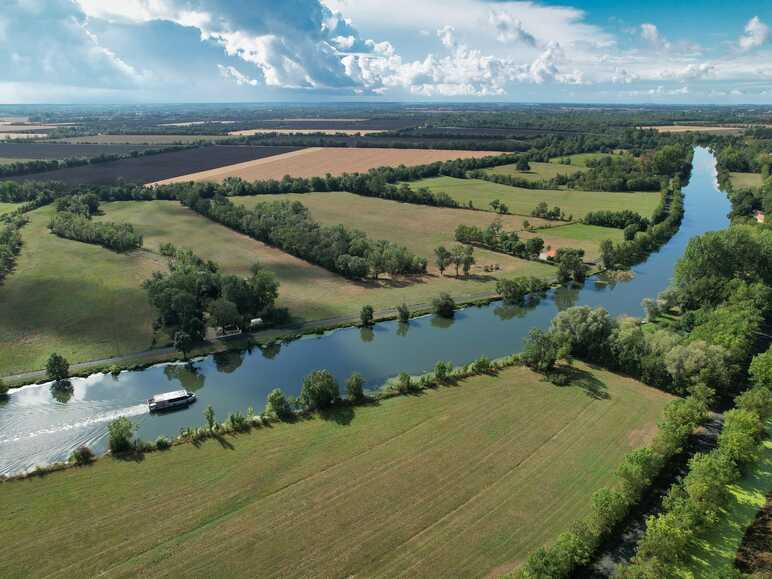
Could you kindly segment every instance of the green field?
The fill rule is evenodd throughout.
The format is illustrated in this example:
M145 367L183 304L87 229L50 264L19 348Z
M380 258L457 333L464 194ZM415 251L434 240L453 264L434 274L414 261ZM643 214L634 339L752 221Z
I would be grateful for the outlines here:
M574 190L543 190L512 187L475 179L460 179L449 177L439 177L417 181L412 184L413 188L426 187L435 192L444 192L463 205L467 205L471 200L475 208L490 210L489 203L496 199L505 203L511 212L522 215L529 215L539 202L544 201L551 207L558 206L576 219L583 218L589 211L629 209L650 217L659 202L661 195L657 192L594 192Z
M578 223L572 223L572 224L556 226L556 227L537 230L537 235L544 237L555 237L580 241L595 241L599 242L604 240L609 239L615 242L620 242L624 240L624 234L622 230L614 228L603 227Z
M737 189L744 188L760 188L763 182L761 173L752 173L730 172L730 179L733 187Z
M552 179L560 175L570 175L585 170L583 166L566 165L555 163L530 162L530 171L518 171L516 164L503 165L483 170L484 172L494 175L508 175L533 181L547 180Z
M5 165L15 163L22 163L31 161L31 159L6 158L0 158L0 165Z
M753 522L758 512L766 503L766 497L772 490L772 439L768 438L764 442L760 457L740 482L729 486L730 496L729 504L720 512L718 523L712 526L709 532L697 538L689 554L688 564L682 571L682 577L695 578L709 576L730 576L729 572L733 570L737 551L742 543L745 532ZM772 419L767 424L767 435L772 438Z
M6 203L0 202L0 215L10 212L14 210L20 206L20 204L16 203Z
M55 209L50 206L28 213L30 221L22 230L23 245L16 269L0 287L0 375L42 368L50 352L57 351L74 362L140 351L150 347L152 338L152 312L140 284L156 270L165 268L165 261L150 253L143 251L122 255L97 246L59 238L48 232L47 225Z
M549 159L551 163L556 163L560 164L564 159L570 159L571 162L569 166L580 167L586 167L588 161L599 159L610 155L607 153L580 153L576 154Z
M252 433L146 455L143 461L100 460L95 465L2 485L5 557L0 560L0 576L184 576L345 577L358 576L471 577L505 573L521 563L532 549L554 538L590 509L591 493L607 483L624 453L649 442L668 396L625 377L577 364L578 382L557 388L524 368L511 368L494 377L478 377L419 396L395 398L291 425L278 425Z

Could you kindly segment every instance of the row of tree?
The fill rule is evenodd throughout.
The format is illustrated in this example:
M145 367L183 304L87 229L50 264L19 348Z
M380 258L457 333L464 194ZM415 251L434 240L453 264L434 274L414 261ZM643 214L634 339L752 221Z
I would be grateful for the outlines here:
M600 211L589 212L582 220L585 224L621 229L625 229L631 225L637 226L637 230L645 230L651 225L650 220L631 210L621 210L617 211L609 210L598 210Z
M9 221L0 225L0 283L12 271L15 265L17 257L21 249L22 241L20 230L28 221L23 217L19 216Z
M125 252L142 247L143 237L135 231L132 225L127 223L95 222L80 214L65 212L58 212L51 220L48 226L49 230L60 237L87 243L99 245L118 252Z
M526 259L536 259L544 248L543 238L535 237L522 241L516 231L508 232L504 230L501 220L497 218L485 229L475 226L470 226L462 224L458 225L455 231L455 240L461 243L475 245L498 252Z
M405 247L383 240L371 240L363 232L340 225L330 227L322 226L312 219L307 209L301 203L284 201L261 203L250 209L234 204L224 197L203 198L194 190L181 198L183 203L197 212L215 221L258 240L281 249L290 254L350 278L379 277L383 272L394 276L426 273L427 260L408 251Z
M542 201L531 211L531 216L556 221L556 220L569 221L573 221L573 215L567 215L560 207L554 206L551 210L548 206L546 202Z

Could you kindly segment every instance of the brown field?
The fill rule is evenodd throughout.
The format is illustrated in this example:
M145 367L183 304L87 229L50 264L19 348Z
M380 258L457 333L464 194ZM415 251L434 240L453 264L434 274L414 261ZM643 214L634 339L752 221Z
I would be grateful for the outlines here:
M259 134L268 134L272 133L283 134L317 134L319 133L329 135L343 134L348 136L355 135L364 135L382 132L386 130L365 130L359 129L355 130L347 129L302 129L280 128L261 128L257 129L251 129L232 131L227 134L230 136L251 136Z
M54 139L53 142L79 143L98 144L162 144L191 143L203 141L228 139L228 136L218 135L177 135L163 134L161 135L96 135Z
M25 139L44 138L48 136L47 133L34 133L12 132L0 132L0 139Z
M258 160L233 165L213 170L190 174L157 182L152 184L163 184L192 181L203 181L220 182L229 177L239 177L247 181L270 179L280 179L287 175L298 177L322 176L328 173L339 175L344 173L365 172L373 168L384 166L409 165L418 165L469 157L481 158L499 153L487 151L469 151L422 149L352 148L309 148L303 150Z
M641 129L653 129L658 132L667 133L673 133L696 132L716 134L738 134L744 131L744 127L720 126L679 125L667 125L663 126L642 126Z
M34 123L24 124L15 124L11 122L0 122L0 131L8 133L15 132L38 131L55 129L64 125L56 124L46 124L46 125Z

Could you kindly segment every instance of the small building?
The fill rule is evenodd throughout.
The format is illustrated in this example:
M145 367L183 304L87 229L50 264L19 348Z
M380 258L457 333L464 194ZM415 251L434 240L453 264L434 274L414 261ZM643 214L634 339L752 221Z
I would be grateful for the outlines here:
M250 320L250 328L253 329L259 327L261 327L264 323L262 318L255 318Z
M755 210L753 214L755 219L756 219L757 223L764 224L765 222L765 215L762 211L756 210Z
M555 258L557 254L557 248L548 248L539 254L539 260L546 261L550 260Z

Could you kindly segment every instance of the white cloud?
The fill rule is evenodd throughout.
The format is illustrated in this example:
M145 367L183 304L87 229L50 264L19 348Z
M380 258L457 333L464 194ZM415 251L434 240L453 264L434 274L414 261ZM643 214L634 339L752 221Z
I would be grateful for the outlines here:
M498 10L490 10L489 20L496 30L496 37L499 42L506 43L522 43L531 46L536 46L536 38L523 27L523 23L517 18L513 14Z
M239 86L245 85L252 86L258 86L258 80L250 78L242 73L234 67L229 65L222 65L218 64L218 69L222 77L228 79L232 80Z
M437 35L441 41L444 46L450 49L454 49L457 45L457 41L455 35L455 30L451 25L447 25L437 30Z
M670 79L682 81L693 80L698 80L708 78L714 75L716 71L716 66L710 63L702 63L700 64L690 64L682 68L676 69L666 69L661 71L659 76L663 79Z
M768 41L769 33L769 28L764 22L760 20L758 16L754 16L745 26L744 33L738 40L738 44L741 50L748 51L761 46Z
M640 27L640 32L643 39L652 46L659 49L663 49L667 50L671 47L670 43L661 35L656 25L649 23L643 23Z

